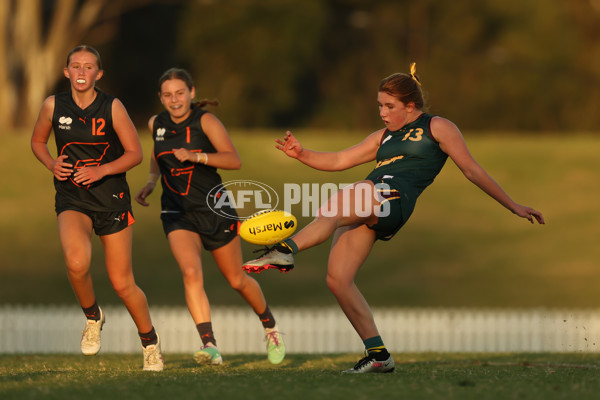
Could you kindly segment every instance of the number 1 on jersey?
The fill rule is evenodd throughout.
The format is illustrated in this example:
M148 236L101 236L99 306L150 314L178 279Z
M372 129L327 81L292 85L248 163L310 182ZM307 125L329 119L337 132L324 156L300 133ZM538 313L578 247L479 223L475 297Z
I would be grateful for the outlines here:
M93 118L92 121L92 134L96 136L105 135L105 133L103 130L105 126L105 119L103 118Z

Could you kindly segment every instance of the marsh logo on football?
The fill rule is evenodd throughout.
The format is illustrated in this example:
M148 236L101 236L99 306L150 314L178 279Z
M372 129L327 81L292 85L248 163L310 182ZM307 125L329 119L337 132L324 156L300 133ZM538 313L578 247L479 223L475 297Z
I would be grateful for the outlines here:
M234 180L223 183L212 188L207 197L207 203L213 212L225 217L243 220L247 219L253 214L259 211L266 210L272 210L276 208L279 202L279 198L277 192L268 185L257 181L247 180Z
M58 121L59 123L59 129L66 130L70 130L71 128L72 118L63 116L61 116Z

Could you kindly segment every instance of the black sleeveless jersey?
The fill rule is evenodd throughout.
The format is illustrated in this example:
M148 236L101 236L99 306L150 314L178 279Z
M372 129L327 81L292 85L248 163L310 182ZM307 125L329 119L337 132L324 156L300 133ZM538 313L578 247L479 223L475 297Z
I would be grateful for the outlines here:
M423 113L414 121L393 132L386 130L382 136L382 140L376 156L377 165L367 178L376 182L385 182L398 191L401 196L402 212L405 222L413 211L417 199L424 189L432 183L443 167L448 157L441 149L438 143L431 134L430 123L434 115Z
M62 93L55 95L55 104L52 122L57 150L57 155L69 155L65 161L73 165L74 170L88 166L98 166L116 160L124 154L124 150L118 136L113 128L112 111L113 97L97 89L97 95L94 101L85 109L81 109L73 100L70 92ZM122 211L130 208L130 195L125 172L113 175L108 175L90 185L83 186L76 183L71 176L65 181L54 180L56 191L55 203L58 210L70 205L93 211Z
M214 195L220 195L222 191L222 182L216 168L202 164L188 161L182 163L173 155L173 149L185 148L195 153L197 152L214 153L216 150L203 130L201 124L201 118L207 111L195 107L187 119L179 123L174 123L167 111L163 111L155 118L152 129L152 134L154 142L154 154L160 168L162 188L161 206L163 212L207 211L211 209L207 202L213 202L217 199L208 197Z

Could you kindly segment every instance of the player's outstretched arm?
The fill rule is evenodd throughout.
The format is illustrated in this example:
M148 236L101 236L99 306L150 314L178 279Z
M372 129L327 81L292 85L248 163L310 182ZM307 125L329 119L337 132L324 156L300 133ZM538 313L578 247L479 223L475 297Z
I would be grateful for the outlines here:
M440 144L441 149L451 158L467 178L485 192L513 213L534 223L534 220L541 224L545 223L542 213L532 208L514 202L508 195L475 160L470 153L462 135L456 126L451 122L443 118L437 117L432 120L432 133L436 139Z
M295 136L288 130L282 139L275 139L276 143L275 147L283 152L290 157L298 160L306 165L318 170L327 171L341 171L374 160L379 146L380 140L384 130L382 129L371 134L361 142L349 148L336 152L321 152L307 149L303 147Z

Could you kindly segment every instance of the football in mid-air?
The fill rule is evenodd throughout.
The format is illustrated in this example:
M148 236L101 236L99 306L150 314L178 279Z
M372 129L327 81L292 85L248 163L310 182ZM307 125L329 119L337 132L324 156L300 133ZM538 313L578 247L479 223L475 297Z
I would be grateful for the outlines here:
M251 215L250 217L242 222L239 228L239 233L242 239L250 243L260 245L270 245L275 244L289 237L296 230L297 222L295 216L290 213L280 210L263 210Z

